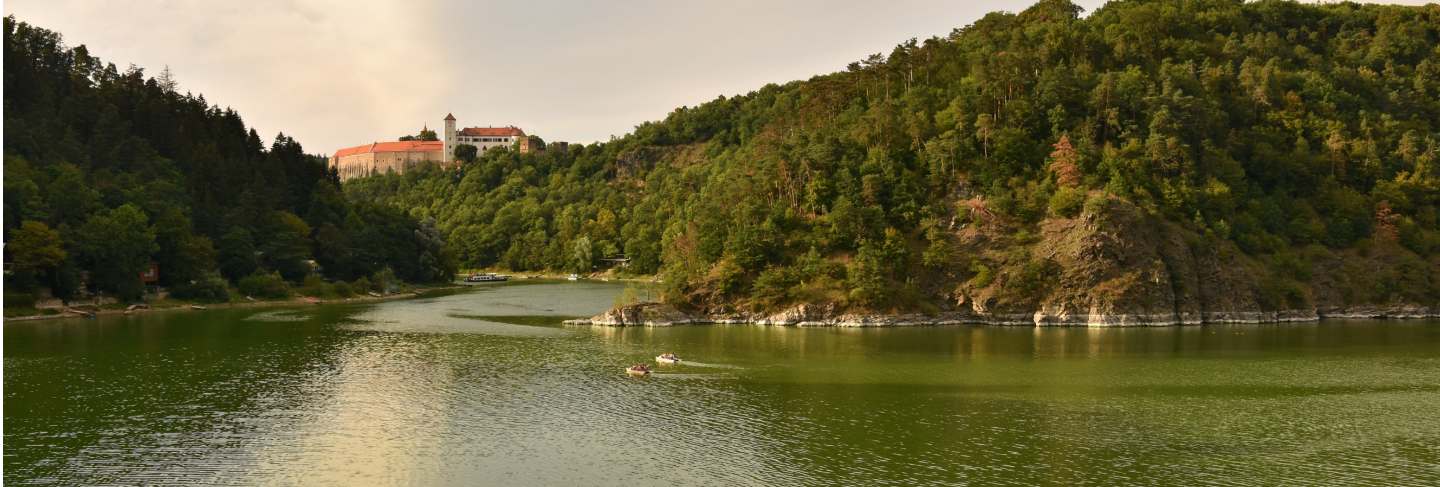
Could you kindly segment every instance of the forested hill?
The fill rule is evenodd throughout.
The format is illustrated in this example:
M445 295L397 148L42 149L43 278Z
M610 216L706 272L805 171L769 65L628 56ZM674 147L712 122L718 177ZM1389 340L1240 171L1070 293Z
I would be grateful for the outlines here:
M448 279L451 272L437 233L395 208L347 201L323 159L305 154L298 142L282 133L266 148L254 129L247 129L237 112L210 104L202 95L181 94L167 71L151 79L138 67L121 70L90 55L84 46L67 48L57 33L6 17L4 23L4 216L7 307L12 298L48 287L57 297L72 297L88 289L135 299L142 291L140 275L153 262L158 263L160 284L180 295L204 299L226 299L227 280L274 273L297 283L317 270L307 261L315 260L325 278L350 280L391 269L396 276L413 281Z
M1440 195L1440 8L1229 0L1117 1L1086 16L1069 1L1043 1L1018 14L994 13L943 38L909 41L834 73L680 109L618 140L535 155L496 151L454 173L436 171L347 182L351 197L380 200L436 221L465 265L588 270L604 256L626 254L637 272L662 272L671 303L715 313L776 311L801 302L868 312L964 310L996 316L1042 314L1061 321L1087 315L1177 316L1180 321L1223 319L1252 312L1440 302L1440 236L1436 205Z

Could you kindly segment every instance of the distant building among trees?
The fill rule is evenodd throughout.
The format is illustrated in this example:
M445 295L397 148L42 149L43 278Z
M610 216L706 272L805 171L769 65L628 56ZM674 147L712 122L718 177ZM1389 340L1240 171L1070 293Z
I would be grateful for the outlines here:
M387 173L403 173L421 163L434 162L447 167L453 166L457 161L477 157L486 151L499 147L513 147L521 153L544 150L544 142L537 137L529 136L521 129L515 126L497 127L469 127L457 130L455 117L448 113L444 120L443 138L437 139L436 134L427 128L422 130L419 136L405 136L394 142L380 142L340 149L328 161L334 167L342 180Z

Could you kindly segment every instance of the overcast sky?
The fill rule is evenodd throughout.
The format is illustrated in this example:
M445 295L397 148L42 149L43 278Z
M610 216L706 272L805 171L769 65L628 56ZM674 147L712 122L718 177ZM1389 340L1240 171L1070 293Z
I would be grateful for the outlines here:
M398 138L427 124L434 129L452 111L463 126L516 125L549 141L590 142L624 134L642 121L660 119L676 107L749 92L769 82L781 83L839 70L870 53L887 52L903 40L943 35L994 10L1020 11L1032 1L887 0L883 1L823 0L618 0L614 1L286 0L216 1L200 0L4 0L4 13L62 34L69 45L87 44L91 53L122 67L134 63L154 75L168 64L183 91L203 93L209 102L234 108L269 141L280 130L298 139L310 153L328 153L346 146ZM1089 12L1104 0L1078 0Z

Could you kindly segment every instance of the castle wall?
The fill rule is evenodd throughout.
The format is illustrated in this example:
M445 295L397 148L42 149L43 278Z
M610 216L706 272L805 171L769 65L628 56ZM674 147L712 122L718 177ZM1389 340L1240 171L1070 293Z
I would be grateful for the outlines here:
M337 172L341 180L388 173L402 174L406 171L424 162L442 162L442 151L401 151L367 152L347 155L331 158L331 165L337 168Z

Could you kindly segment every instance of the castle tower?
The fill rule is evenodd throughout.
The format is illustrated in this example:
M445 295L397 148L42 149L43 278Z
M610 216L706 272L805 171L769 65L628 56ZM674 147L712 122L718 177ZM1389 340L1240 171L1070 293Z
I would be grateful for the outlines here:
M456 119L452 114L448 114L444 119L444 127L442 157L442 164L448 166L453 162L456 137L455 123Z

